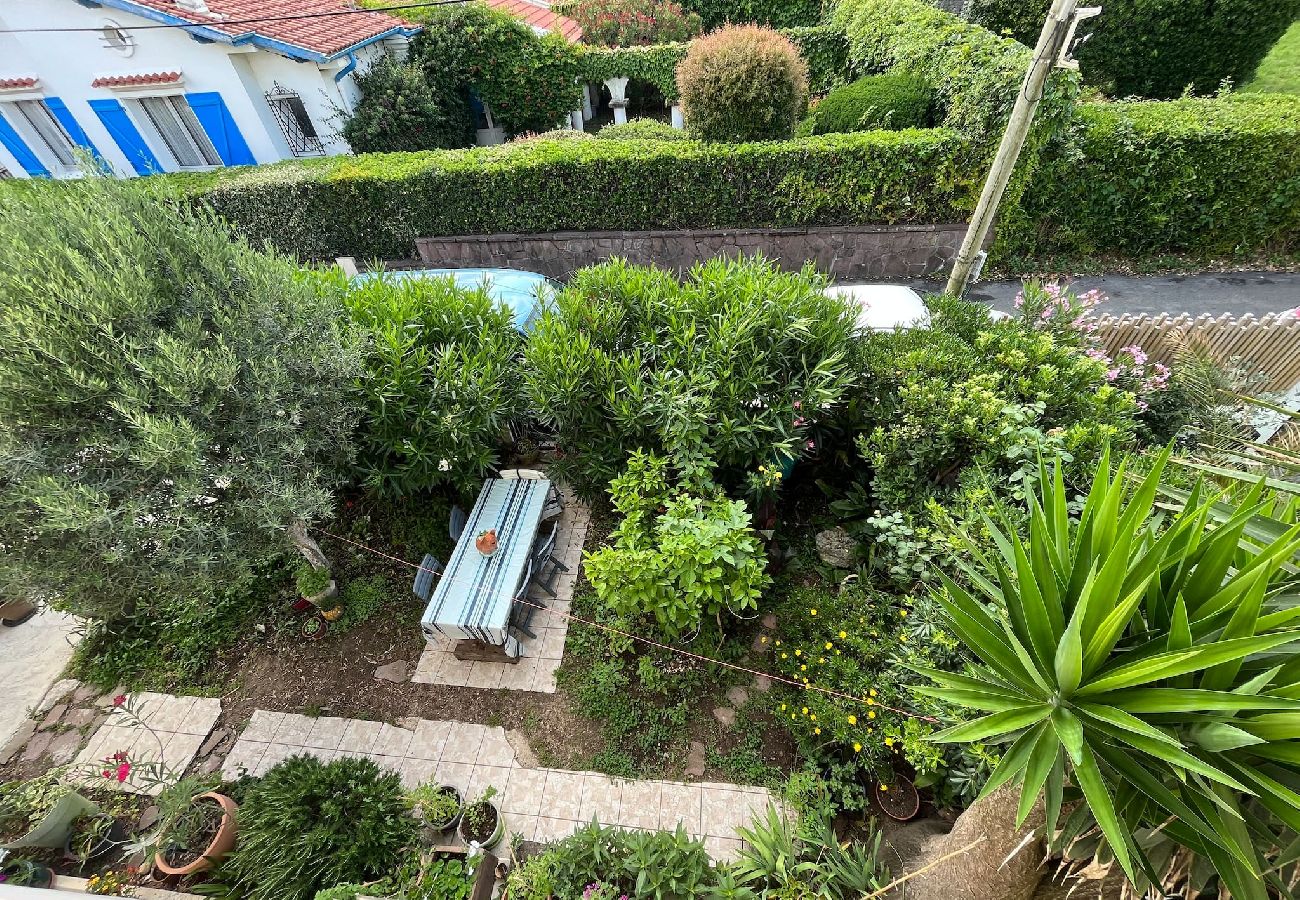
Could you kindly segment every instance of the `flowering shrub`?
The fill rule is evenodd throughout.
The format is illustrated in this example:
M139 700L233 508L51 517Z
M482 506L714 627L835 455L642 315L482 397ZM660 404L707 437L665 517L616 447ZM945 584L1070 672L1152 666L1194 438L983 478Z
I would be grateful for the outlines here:
M699 34L702 28L700 15L685 10L672 0L581 0L566 9L566 13L583 27L583 41L596 46L617 47L683 42Z

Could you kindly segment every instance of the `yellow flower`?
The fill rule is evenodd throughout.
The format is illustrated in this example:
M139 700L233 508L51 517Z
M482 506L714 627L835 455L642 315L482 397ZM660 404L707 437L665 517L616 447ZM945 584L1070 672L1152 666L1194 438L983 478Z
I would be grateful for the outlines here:
M767 641L767 637L765 636L760 636L760 643L766 643Z
M779 639L774 642L776 647L777 646L781 646L782 642Z
M908 637L907 634L901 634L899 639L903 642L906 642Z
M803 707L802 710L802 714L804 715L808 715L809 711L809 707Z
M835 651L835 655L841 655L841 651L837 648Z
M888 747L893 747L894 743L892 737L886 737L884 740L884 744Z
M900 616L905 617L908 615L908 610L904 609L900 609Z
M888 790L888 786L884 784L881 784L880 787L881 792L887 792Z
M817 717L815 713L810 715L810 720L812 721L816 721Z
M801 649L797 649L794 651L796 656L801 656L802 652Z
M875 701L871 698L869 697L866 701L868 705L874 705Z
M847 718L848 723L851 725L857 725L857 719L855 715L849 715Z
M846 639L847 637L847 632L843 630L842 629L839 633L840 640L841 639Z
M853 746L855 752L860 753L863 746L859 743L855 742Z
M814 727L814 734L819 735L821 734L821 730L820 727L816 727L815 729Z
M818 664L825 664L826 662L826 658L824 657L820 657L818 662L820 663Z
M800 670L802 671L806 671L807 670L807 666L808 665L804 664L800 666Z
M781 653L781 658L784 659L788 658L788 654L784 652Z
M810 615L814 615L813 616L817 615L817 611L816 608L810 608Z
M833 643L829 641L825 643L825 649L829 650L833 648Z
M873 697L877 696L877 690L873 688L869 690L869 694L872 698Z
M781 703L780 710L784 712L787 708L787 704L783 703L782 705Z
M868 717L872 719L876 718L876 714L874 710L869 710L868 713Z

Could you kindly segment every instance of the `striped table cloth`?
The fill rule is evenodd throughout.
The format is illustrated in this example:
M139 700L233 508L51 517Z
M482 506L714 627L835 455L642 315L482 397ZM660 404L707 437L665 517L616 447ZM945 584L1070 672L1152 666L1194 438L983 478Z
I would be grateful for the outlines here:
M467 519L460 539L432 594L420 624L428 640L437 634L455 640L477 640L504 647L511 657L519 654L518 642L507 633L513 598L517 596L551 485L548 479L488 479ZM475 546L476 536L487 529L496 529L499 547L491 557L484 557Z

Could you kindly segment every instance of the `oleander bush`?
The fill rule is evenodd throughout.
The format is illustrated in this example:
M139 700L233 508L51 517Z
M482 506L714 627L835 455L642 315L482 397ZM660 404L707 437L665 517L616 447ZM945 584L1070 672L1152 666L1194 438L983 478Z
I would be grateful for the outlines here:
M622 124L606 125L595 134L597 138L608 140L685 141L691 139L683 129L674 128L670 124L648 118L637 118Z
M568 230L622 230L953 221L972 205L980 174L967 165L965 144L950 131L939 130L821 136L796 142L729 145L657 141L537 141L473 150L331 158L161 178L207 202L253 242L267 242L305 258L332 259L337 255L404 259L414 255L417 236Z
M362 94L354 112L344 122L341 129L342 136L356 153L425 150L470 146L473 142L474 134L466 96L460 91L439 91L428 81L422 66L384 56L355 79Z
M812 271L785 273L758 257L736 261L719 258L694 267L685 277L619 260L580 270L533 329L526 348L525 371L532 403L543 423L555 430L559 451L554 470L588 496L598 496L623 469L630 454L637 449L668 455L677 471L688 474L701 469L727 487L736 487L760 467L803 455L811 428L836 406L849 384L848 360L855 313L840 299L823 295L824 279Z
M928 84L918 76L885 74L865 77L831 91L814 106L799 128L800 134L818 134L860 131L882 128L887 129L922 128L930 125L933 94Z
M577 22L583 29L583 41L594 46L621 47L681 42L689 40L701 32L702 24L699 14L685 10L672 0L577 0L564 6L564 13Z
M1176 98L1188 89L1201 94L1214 92L1225 80L1244 85L1289 26L1300 17L1300 0L1116 0L1105 5L1103 15L1084 24L1079 32L1092 34L1076 51L1084 79L1114 97ZM1049 0L972 0L970 18L997 33L1008 33L1027 46L1034 47L1050 4Z
M383 771L371 760L346 756L325 764L310 756L294 756L270 769L265 776L250 785L240 805L238 844L216 871L215 879L249 900L311 900L319 890L347 883L365 883L383 878L397 871L405 852L416 839L417 826L404 799L400 778L396 773Z
M799 118L805 113L808 97L808 66L793 43L772 29L755 26L728 26L692 43L677 70L678 87L687 130L699 140L734 142L789 139Z
M1049 153L1025 202L1028 227L1017 241L1018 249L1041 259L1052 254L1140 256L1168 252L1239 257L1265 249L1288 253L1300 246L1300 96L1243 94L1208 99L1081 105L1072 135Z

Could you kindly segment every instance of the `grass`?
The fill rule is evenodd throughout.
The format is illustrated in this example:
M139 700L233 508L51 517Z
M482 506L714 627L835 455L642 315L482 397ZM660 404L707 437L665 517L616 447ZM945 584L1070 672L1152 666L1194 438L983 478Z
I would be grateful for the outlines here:
M1247 91L1300 94L1300 21L1296 21L1281 38L1261 64L1253 80L1242 89Z

